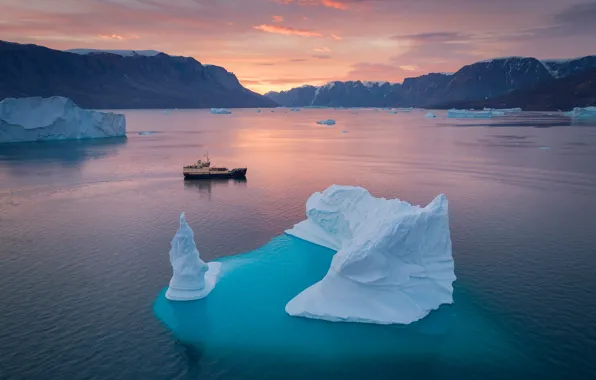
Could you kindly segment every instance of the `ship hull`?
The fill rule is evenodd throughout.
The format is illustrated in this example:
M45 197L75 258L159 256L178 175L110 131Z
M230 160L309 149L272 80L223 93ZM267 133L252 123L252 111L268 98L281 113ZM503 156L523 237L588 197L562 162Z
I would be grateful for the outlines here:
M240 169L234 169L228 172L216 173L218 172L204 173L200 173L184 172L183 174L185 179L219 179L242 178L246 178L247 168L242 168Z

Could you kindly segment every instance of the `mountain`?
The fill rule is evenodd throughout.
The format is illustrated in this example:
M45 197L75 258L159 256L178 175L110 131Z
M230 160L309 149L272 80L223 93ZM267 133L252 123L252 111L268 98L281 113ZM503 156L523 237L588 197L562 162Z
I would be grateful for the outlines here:
M315 93L318 87L307 85L305 86L298 87L287 91L275 92L274 91L266 93L265 96L271 99L277 103L281 105L289 107L308 106L312 105L312 102L315 96Z
M581 73L584 71L591 69L596 68L596 56L586 56L584 57L567 60L543 60L542 62L552 75L553 77L558 78L562 78Z
M270 92L264 95L280 104L286 106L318 106L341 107L339 106L354 107L379 106L383 104L387 96L391 91L394 85L387 82L373 82L351 81L344 82L338 81L334 81L318 87L308 85L281 92Z
M437 104L435 108L481 108L485 107L494 108L509 108L520 107L525 110L539 110L543 111L552 110L569 110L576 107L596 106L596 67L574 75L550 80L525 88L514 91L496 98L483 101L473 102L465 101Z
M105 109L140 108L192 108L215 107L269 107L276 106L275 102L243 87L232 73L219 66L204 65L192 58L171 56L158 52L154 55L135 54L117 54L101 51L82 53L74 53L55 50L35 45L26 45L0 41L0 98L40 96L44 97L57 96L67 97L83 108Z
M321 87L307 86L280 92L272 92L265 95L282 105L291 106L317 105L322 106L358 106L429 107L439 104L466 104L499 97L514 91L532 87L537 85L584 72L596 66L596 55L577 59L562 61L540 61L534 58L520 57L509 57L477 62L463 67L453 74L432 73L413 78L407 78L400 84L376 83L355 81L343 82L331 82Z
M163 52L152 50L109 50L87 49L70 49L64 51L68 52L83 55L91 54L95 54L108 53L115 54L123 56L132 56L137 55L150 56L154 56Z

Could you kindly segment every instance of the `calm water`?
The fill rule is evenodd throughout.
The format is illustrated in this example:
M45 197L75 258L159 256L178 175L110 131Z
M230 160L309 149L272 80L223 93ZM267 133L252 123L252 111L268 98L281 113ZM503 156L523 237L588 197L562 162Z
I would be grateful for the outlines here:
M499 378L588 379L596 376L596 124L569 125L568 120L556 115L527 114L502 119L462 121L423 118L424 112L394 115L379 110L304 110L296 112L239 110L230 115L212 115L205 111L126 111L129 138L98 141L0 145L0 379L126 379L397 378L402 379ZM267 324L245 322L258 320L263 308L252 308L246 297L238 297L238 326L231 325L227 334L220 323L216 350L210 337L187 338L193 331L193 305L167 310L160 295L170 278L169 243L177 228L179 212L185 211L205 261L254 250L281 266L291 263L302 252L324 262L327 253L282 237L269 241L303 218L307 196L334 183L364 186L377 196L396 197L422 205L443 191L449 199L456 274L455 305L443 308L419 326L393 327L335 324L300 319L298 323L313 325L312 351L309 337L286 332L282 339L265 339L254 331L267 331ZM183 182L180 166L194 161L208 150L215 165L248 166L248 181ZM336 335L362 343L361 351L337 342ZM181 312L177 319L189 324L168 327L168 313ZM273 257L279 244L293 247L289 256ZM339 123L331 128L314 124L315 120L334 118ZM396 333L396 341L388 344L386 335ZM233 282L219 284L234 291Z

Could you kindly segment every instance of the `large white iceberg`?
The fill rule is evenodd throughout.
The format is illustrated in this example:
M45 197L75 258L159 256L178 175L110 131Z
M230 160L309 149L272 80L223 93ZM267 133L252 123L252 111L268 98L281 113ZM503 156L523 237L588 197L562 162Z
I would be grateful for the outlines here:
M186 301L200 299L206 297L215 286L220 271L221 263L217 262L206 263L202 261L194 241L194 234L192 230L185 219L183 212L180 217L180 227L171 242L171 248L169 254L171 263L173 270L173 275L171 279L165 295L168 299L176 301Z
M211 108L210 110L211 114L231 114L232 112L227 109L223 108Z
M466 110L450 109L447 113L447 117L450 118L492 118L493 114L492 111L474 111Z
M579 107L575 107L572 111L564 113L565 116L571 117L574 119L596 119L596 107L590 106L592 107L587 107L583 108Z
M126 134L126 123L124 115L83 109L79 107L69 99L62 97L55 96L47 98L38 97L18 98L6 98L0 102L0 143L48 140L83 139L123 136Z
M299 294L286 305L286 312L291 315L333 321L359 322L385 324L406 324L419 320L441 305L453 303L454 266L449 228L448 203L445 195L438 195L427 207L414 206L398 199L375 198L364 188L333 185L321 193L314 193L306 202L307 218L285 233L337 251L325 277Z

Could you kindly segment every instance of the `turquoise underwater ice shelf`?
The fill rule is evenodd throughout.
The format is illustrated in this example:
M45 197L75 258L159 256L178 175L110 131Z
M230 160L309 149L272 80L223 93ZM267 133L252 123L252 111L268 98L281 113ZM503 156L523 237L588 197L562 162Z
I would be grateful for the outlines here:
M173 333L184 344L198 347L204 355L217 358L219 352L246 358L248 354L260 357L268 355L284 355L315 361L362 359L366 357L414 360L439 356L444 359L465 357L470 363L505 359L509 350L507 336L485 315L456 288L454 305L444 305L420 321L407 325L384 325L331 322L289 316L285 311L285 305L300 292L321 279L328 271L334 251L287 235L280 235L256 251L219 259L222 264L222 274L215 288L206 298L195 301L178 302L165 299L165 288L154 303L154 313Z

